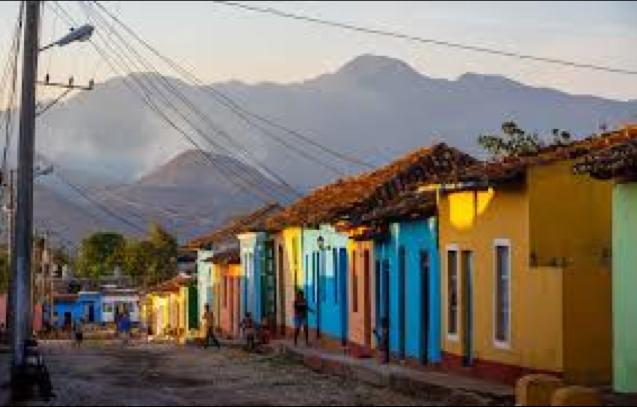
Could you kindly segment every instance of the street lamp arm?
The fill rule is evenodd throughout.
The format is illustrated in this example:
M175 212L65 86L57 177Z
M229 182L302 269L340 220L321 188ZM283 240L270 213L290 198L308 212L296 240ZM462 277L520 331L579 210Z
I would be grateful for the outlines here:
M64 46L74 42L82 42L86 41L90 39L92 35L95 27L89 24L86 24L76 29L71 28L71 30L68 34L56 41L45 46L40 48L39 51L40 52L44 51L54 46Z

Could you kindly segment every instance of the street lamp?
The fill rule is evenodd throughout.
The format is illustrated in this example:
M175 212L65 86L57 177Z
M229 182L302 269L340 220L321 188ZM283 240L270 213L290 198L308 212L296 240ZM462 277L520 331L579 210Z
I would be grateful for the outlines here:
M39 51L41 52L54 46L64 46L74 42L84 42L90 39L92 35L94 30L93 26L89 24L86 24L76 29L71 28L69 33L60 39L45 46L40 48Z

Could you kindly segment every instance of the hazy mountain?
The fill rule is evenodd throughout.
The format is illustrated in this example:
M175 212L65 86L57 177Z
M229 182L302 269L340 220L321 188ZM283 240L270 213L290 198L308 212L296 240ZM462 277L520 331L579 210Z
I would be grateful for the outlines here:
M611 125L627 120L637 120L637 101L615 101L592 96L571 95L551 89L530 87L497 75L465 74L455 80L435 79L419 73L402 61L380 56L364 55L354 59L338 70L300 83L286 84L264 83L250 85L235 81L212 85L207 89L198 88L173 78L165 78L171 86L181 90L207 118L203 119L189 109L176 97L164 94L188 119L217 144L215 149L191 128L188 133L203 147L224 154L237 151L239 146L249 151L249 155L234 155L246 164L262 163L295 186L304 189L334 178L340 175L315 162L322 161L347 173L361 168L335 159L281 131L263 124L274 136L264 134L215 101L209 88L228 94L244 108L273 119L335 150L378 164L415 147L443 139L449 143L475 153L475 140L478 133L498 130L502 120L515 119L524 128L545 132L555 127L567 129L576 134L587 135L597 130L601 122ZM143 104L128 88L155 74L140 73L108 80L91 92L79 93L43 116L39 128L38 147L49 156L69 167L122 181L129 182L192 145ZM182 117L168 109L170 119L186 128ZM290 149L290 145L313 156L313 161ZM212 130L210 120L217 129L225 129L225 136ZM155 94L154 100L161 101L161 95Z
M251 119L251 125L214 99L212 91L220 91L230 96L243 108L274 120L336 151L379 165L413 148L442 140L475 154L479 153L474 141L479 133L498 130L504 120L514 119L523 128L547 134L555 126L581 136L595 132L603 122L611 127L624 121L637 120L637 100L619 101L584 95L572 95L552 89L532 87L497 75L464 74L455 80L435 79L418 72L402 61L380 56L364 55L354 59L335 72L293 84L225 82L199 88L173 78L165 78L171 87L181 90L204 117L189 109L175 94L154 92L153 100L164 106L163 96L178 109L166 109L168 118L186 130L195 143L218 154L221 167L236 165L266 183L275 178L262 175L264 166L301 191L361 168L333 157L268 124ZM253 207L258 199L238 189L255 189L235 176L231 182L222 181L228 176L192 152L172 158L179 153L193 148L192 144L149 109L130 90L137 82L159 77L155 74L137 73L108 80L93 91L79 93L45 114L38 122L38 150L76 177L77 181L98 191L108 203L119 209L144 213L142 224L157 206L170 211L213 214L205 221L214 223L245 206ZM116 205L113 193L135 202ZM166 223L180 223L178 219L160 211ZM199 129L199 134L185 125L185 119ZM213 141L213 147L201 134ZM185 226L190 235L195 230Z
M262 200L289 202L293 197L289 191L261 175L258 171L234 159L218 155L211 155L211 163L197 150L186 150L133 183L108 186L81 184L82 180L76 173L65 173L64 178L88 193L93 200L113 213L128 220L132 226L121 221L90 203L67 186L59 183L53 176L39 180L35 197L36 229L42 232L47 230L52 232L52 238L62 243L78 241L88 233L99 230L115 230L131 235L141 236L151 221L157 221L174 233L183 241L217 226L229 217L252 211L262 204ZM262 193L255 194L255 184Z

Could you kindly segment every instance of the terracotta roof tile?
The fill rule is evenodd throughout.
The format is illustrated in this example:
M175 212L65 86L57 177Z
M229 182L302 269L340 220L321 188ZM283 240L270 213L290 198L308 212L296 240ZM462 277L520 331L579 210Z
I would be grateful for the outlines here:
M474 158L444 144L438 144L431 147L418 149L389 164L372 171L342 179L334 183L320 187L268 219L265 226L272 230L279 230L288 226L300 226L317 225L321 223L330 222L350 212L357 212L360 206L367 204L375 195L382 194L379 188L395 184L401 185L417 179L421 181L438 172L454 172L457 166L477 162Z
M576 173L587 173L594 177L602 179L607 179L615 177L625 177L633 179L637 179L637 125L631 128L627 127L624 131L628 133L633 132L633 138L624 141L586 155L579 160L574 167Z
M577 159L587 155L637 138L637 126L629 125L619 130L607 132L600 135L591 136L564 146L552 146L544 148L535 154L523 156L511 156L503 159L484 162L468 167L456 177L442 177L441 182L474 182L499 183L521 179L529 166L541 165L563 160Z
M264 206L246 215L236 217L231 219L223 225L215 230L211 233L192 240L187 245L191 247L201 247L207 245L231 245L238 242L235 235L245 232L255 230L263 230L265 227L265 222L266 218L280 211L281 207L275 203L271 203Z

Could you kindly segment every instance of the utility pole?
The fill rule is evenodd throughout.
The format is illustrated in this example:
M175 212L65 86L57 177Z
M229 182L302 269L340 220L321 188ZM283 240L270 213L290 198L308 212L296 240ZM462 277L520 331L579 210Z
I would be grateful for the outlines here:
M31 308L31 265L33 226L33 173L36 100L35 92L39 49L39 40L38 38L41 1L32 0L26 2L25 13L20 122L18 150L18 169L16 211L14 230L14 248L11 253L12 291L11 304L13 319L12 323L11 342L13 352L12 365L12 384L20 386L26 385L18 382L25 379L26 367L26 342L30 339L32 331Z

